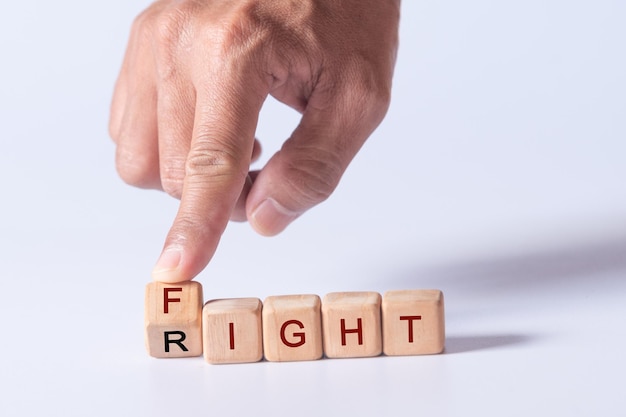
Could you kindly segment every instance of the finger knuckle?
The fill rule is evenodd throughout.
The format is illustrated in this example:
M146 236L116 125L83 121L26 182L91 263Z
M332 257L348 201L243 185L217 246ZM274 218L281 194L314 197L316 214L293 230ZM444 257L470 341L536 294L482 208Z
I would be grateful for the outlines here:
M346 66L345 77L345 98L351 103L358 103L363 113L363 116L373 120L381 121L389 107L391 100L391 76L389 72L381 69L378 61L373 61L365 57L357 56L352 58Z
M116 169L121 179L127 184L142 188L149 188L154 187L156 182L158 182L158 173L155 168L153 158L143 153L132 152L122 147L118 147L116 154Z
M175 78L178 74L178 64L181 58L181 53L186 50L188 46L193 40L193 36L192 21L195 15L197 6L196 2L184 1L169 6L163 9L155 16L152 29L154 42L157 68L160 79L167 80Z
M244 44L259 30L259 22L252 8L244 4L242 4L224 17L216 26L216 38L223 47Z
M190 231L198 232L207 226L206 219L199 213L188 211L179 214L170 232L170 240L178 243L182 243L187 240Z
M166 241L166 245L179 245L184 246L192 244L193 245L198 244L198 242L205 241L207 237L218 233L207 220L207 218L201 213L188 210L183 212L179 211L175 221L168 234Z
M190 22L195 14L197 6L194 2L185 1L179 2L164 9L156 16L154 30L158 40L166 44L178 43L190 35Z
M182 195L182 191L184 182L184 161L177 161L175 162L166 162L161 165L161 184L164 191L171 196L180 199Z
M319 149L308 149L300 156L290 161L287 166L285 178L288 183L295 194L294 198L301 203L311 206L319 203L327 199L336 188L343 171L339 160L334 153Z
M149 22L150 22L152 18L152 14L149 8L136 16L132 23L131 28L131 33L136 35L145 32L146 28L150 26Z
M191 150L187 158L185 170L186 176L191 177L200 177L207 181L212 178L231 177L241 174L239 159L235 152L227 148L206 144L203 146L198 146Z
M234 7L233 9L211 27L204 29L211 32L206 34L212 40L215 47L215 51L219 56L227 58L230 57L235 59L241 64L242 57L256 57L248 62L253 62L264 54L272 40L272 37L275 32L270 29L271 23L264 19L260 14L258 2L254 1L250 2L242 2Z

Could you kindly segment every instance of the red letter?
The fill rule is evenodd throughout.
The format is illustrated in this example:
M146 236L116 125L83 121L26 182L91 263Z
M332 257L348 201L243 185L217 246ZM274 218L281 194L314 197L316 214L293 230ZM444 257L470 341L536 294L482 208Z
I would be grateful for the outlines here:
M234 350L235 349L234 330L234 323L230 322L232 323L229 323L229 330L230 346L230 350Z
M408 337L409 335L408 341L409 343L413 343L414 339L413 334L413 320L421 320L421 316L400 316L400 320L408 320Z
M178 287L180 288L164 288L164 313L168 315L169 309L169 302L181 302L180 298L169 298L169 292L181 292L182 288Z
M345 319L341 319L341 330L342 346L346 346L346 334L349 333L357 333L358 335L358 344L361 345L363 344L362 329L362 319L358 317L357 322L357 328L355 329L350 329L346 330L345 325Z
M280 335L282 341L286 346L291 347L297 347L302 346L305 342L305 333L301 332L293 333L292 336L301 338L297 343L292 343L286 340L285 335L285 331L287 326L291 324L295 324L301 329L305 328L301 321L295 320L288 320L281 326Z

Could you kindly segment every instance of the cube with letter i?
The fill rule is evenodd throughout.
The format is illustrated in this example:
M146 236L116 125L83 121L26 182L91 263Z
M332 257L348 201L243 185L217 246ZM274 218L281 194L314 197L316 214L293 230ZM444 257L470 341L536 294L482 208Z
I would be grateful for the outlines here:
M145 299L145 337L146 347L150 355L157 358L198 356L202 354L202 336L201 315L203 300L202 286L199 282L192 281L173 284L157 282L150 283L146 286Z
M324 351L327 357L332 358L363 357L378 356L382 350L381 323L381 295L375 292L339 292L327 294L324 298L322 304L323 339Z
M389 291L384 294L382 304L383 328L383 350L386 355L413 355L441 353L444 349L445 334L443 293L438 290L403 290L401 291Z
M284 296L271 296L266 298L263 304L263 337L265 358L270 361L291 361L320 359L323 354L321 316L321 304L320 297L316 295L288 295Z
M221 299L208 301L204 306L202 314L204 357L208 363L216 364L254 362L261 360L263 355L262 337L262 302L257 298L237 298L233 299Z

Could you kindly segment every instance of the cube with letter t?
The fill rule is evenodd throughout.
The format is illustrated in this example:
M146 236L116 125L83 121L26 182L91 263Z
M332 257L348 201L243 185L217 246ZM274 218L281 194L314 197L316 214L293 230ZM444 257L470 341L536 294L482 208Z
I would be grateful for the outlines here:
M403 290L401 291L389 291L384 294L382 304L383 328L383 350L386 355L407 355L435 354L443 352L445 337L444 312L444 303L442 291L436 290Z

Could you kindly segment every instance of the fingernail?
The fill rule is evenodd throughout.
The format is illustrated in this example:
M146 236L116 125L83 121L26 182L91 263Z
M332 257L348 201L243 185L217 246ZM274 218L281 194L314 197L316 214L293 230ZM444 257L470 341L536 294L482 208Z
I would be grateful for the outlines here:
M177 282L177 269L180 263L182 254L180 249L176 248L171 248L163 251L159 259L153 269L152 274L153 279L157 281L168 282Z
M284 230L288 225L301 214L290 210L289 210L272 198L268 198L260 203L252 213L250 221L259 233L269 236L277 234Z

